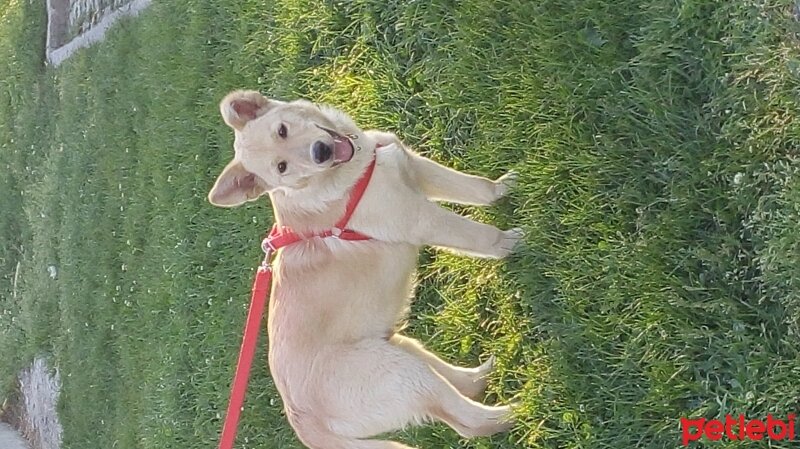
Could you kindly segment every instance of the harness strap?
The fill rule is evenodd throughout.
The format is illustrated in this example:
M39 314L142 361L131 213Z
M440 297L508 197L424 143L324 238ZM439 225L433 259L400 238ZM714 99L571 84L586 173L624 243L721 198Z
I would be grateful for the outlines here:
M336 223L335 228L341 230L345 230L348 223L351 217L364 194L371 179L376 163L376 158L373 154L373 159L354 187L352 191L343 217Z
M288 227L279 227L276 223L272 228L269 234L262 242L262 249L266 252L270 250L274 252L281 248L311 237L318 237L322 238L335 237L344 240L354 241L371 239L371 237L346 228L355 210L363 196L370 182L376 163L376 159L374 155L372 160L351 191L344 215L337 222L332 229L327 230L307 236L300 235Z

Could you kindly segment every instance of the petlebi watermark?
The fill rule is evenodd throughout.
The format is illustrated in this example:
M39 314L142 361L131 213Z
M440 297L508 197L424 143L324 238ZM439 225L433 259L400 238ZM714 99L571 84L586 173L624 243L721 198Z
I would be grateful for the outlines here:
M766 419L751 419L741 414L735 417L729 414L725 415L724 420L718 419L694 418L680 417L681 433L681 441L683 446L689 446L691 442L699 440L704 437L709 441L718 441L724 439L732 441L759 441L766 439L777 441L784 440L791 441L795 440L797 418L795 413L788 413L785 419L768 414Z

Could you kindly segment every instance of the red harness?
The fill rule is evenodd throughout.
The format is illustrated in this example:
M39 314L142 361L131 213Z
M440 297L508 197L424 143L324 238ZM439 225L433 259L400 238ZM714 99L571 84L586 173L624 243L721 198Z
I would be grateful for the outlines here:
M367 240L371 237L346 228L370 181L375 165L375 157L360 178L354 186L343 217L329 230L307 236L302 236L296 233L289 228L274 225L269 234L262 242L262 248L267 256L267 259L276 251L281 248L309 238L318 237L323 238L332 237L336 237L343 240Z
M369 240L371 237L346 228L350 219L368 186L376 163L375 154L373 159L352 190L344 215L332 229L310 235L303 236L286 227L273 226L269 234L262 242L265 257L256 274L242 343L232 386L231 396L224 422L219 449L232 449L234 443L253 359L264 309L272 281L271 259L275 252L279 249L307 239L316 237L323 238L334 237L344 240Z

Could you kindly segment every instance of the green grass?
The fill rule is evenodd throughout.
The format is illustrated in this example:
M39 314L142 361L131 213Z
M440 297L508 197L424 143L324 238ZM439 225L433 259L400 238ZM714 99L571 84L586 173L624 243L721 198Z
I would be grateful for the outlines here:
M800 233L800 123L800 29L788 0L596 0L380 2L231 1L158 1L140 18L117 25L104 43L79 53L57 70L43 65L44 9L40 2L0 0L0 262L0 392L10 389L14 374L36 354L47 354L60 369L64 385L60 413L65 429L65 448L201 448L215 445L225 408L260 237L272 222L267 202L232 210L213 209L204 196L231 153L232 135L218 117L217 101L232 88L256 88L279 98L305 97L342 106L364 126L392 130L422 153L459 169L494 177L515 168L522 179L509 200L492 209L461 208L463 212L503 227L522 226L528 233L526 248L506 263L477 261L426 250L409 330L447 358L469 365L496 353L500 366L492 378L490 400L520 399L519 426L510 434L466 442L444 426L410 429L397 437L420 448L677 448L680 416L783 415L800 410ZM284 419L262 352L252 381L239 439L241 448L300 448ZM698 446L736 448L760 444L723 441ZM17 262L21 268L16 299L12 283ZM59 266L58 280L47 277L48 264ZM784 440L769 447L790 448Z

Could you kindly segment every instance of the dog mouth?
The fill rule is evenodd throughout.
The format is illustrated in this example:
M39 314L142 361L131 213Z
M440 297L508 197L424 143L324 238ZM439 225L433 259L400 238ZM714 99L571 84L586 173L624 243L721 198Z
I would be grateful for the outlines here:
M353 158L356 150L351 138L342 135L330 129L317 125L316 126L329 134L333 139L333 150L332 152L333 166L348 162Z

